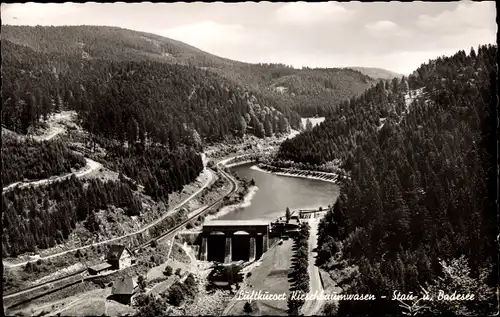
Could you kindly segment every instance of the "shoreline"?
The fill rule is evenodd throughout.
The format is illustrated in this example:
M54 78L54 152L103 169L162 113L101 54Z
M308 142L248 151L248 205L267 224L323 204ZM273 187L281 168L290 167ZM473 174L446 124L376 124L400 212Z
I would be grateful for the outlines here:
M331 175L336 177L335 180L326 179L318 177L319 176L302 175L292 174L292 172L274 172L265 170L261 168L257 165L252 165L251 169L266 173L273 174L281 176L285 176L292 177L301 178L312 179L321 181L328 182L338 185L338 181L336 180L340 177L339 176L335 174L331 174ZM309 171L312 172L314 171Z
M238 166L246 164L255 162L255 160L251 159L247 160L238 162L230 163L226 165L222 165L225 167L229 168Z
M216 213L212 215L207 215L205 218L204 222L215 220L230 213L239 208L244 208L250 206L251 202L251 201L256 193L259 189L257 186L252 186L248 188L248 191L245 195L242 201L232 205L228 205L223 207Z
M331 172L327 172L319 170L310 170L298 169L294 167L282 167L274 166L269 164L263 163L259 163L266 166L267 166L271 168L276 168L284 170L296 172L301 173L299 172L308 173L321 173L328 176L341 177L339 174Z
M257 165L254 165L249 168L262 172L282 176L310 179L328 182L338 185L339 181L342 177L337 174L319 171L309 170L297 170L297 171L284 168L276 167L269 165L268 166L281 169L286 171L275 172L269 171L261 168ZM245 156L250 154L242 155L225 159L219 163L223 167L229 168L251 163L258 162L254 159L250 159L242 161L226 164L230 160ZM294 173L301 173L299 172L321 173L326 175L335 177L334 180L322 178L320 176L308 175L298 175Z

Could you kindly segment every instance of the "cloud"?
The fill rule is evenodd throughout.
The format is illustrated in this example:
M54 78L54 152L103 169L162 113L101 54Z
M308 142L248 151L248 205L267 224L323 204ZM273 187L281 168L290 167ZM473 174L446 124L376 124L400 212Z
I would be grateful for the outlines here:
M368 24L365 25L365 28L374 31L390 31L398 28L397 24L394 23L394 22L387 20L382 20L374 23Z
M312 3L300 2L287 3L278 8L275 13L278 21L288 23L305 24L309 24L317 22L331 22L343 20L350 18L353 12L344 8L342 5L331 1L329 2Z
M52 25L58 25L57 20L64 16L78 13L83 4L64 3L62 4L51 3L47 4L29 2L31 3L15 4L2 4L2 23L7 24L38 25L36 24L47 25L48 22Z
M365 30L373 37L378 39L385 38L389 38L393 39L396 37L400 38L403 37L407 37L411 36L411 31L405 28L399 26L395 23L389 20L380 20L373 23L369 23L364 25Z
M416 23L417 26L424 30L441 33L450 33L463 32L464 29L469 28L490 28L495 21L495 2L486 1L484 2L460 2L454 10L447 10L437 15L433 16L423 14L418 17Z

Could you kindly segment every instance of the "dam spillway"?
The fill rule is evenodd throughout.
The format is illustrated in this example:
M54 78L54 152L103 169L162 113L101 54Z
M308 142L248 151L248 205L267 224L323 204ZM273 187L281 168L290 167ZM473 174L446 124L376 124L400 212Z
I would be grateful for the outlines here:
M266 220L213 220L203 224L202 235L202 240L200 252L200 260L207 261L214 261L226 263L242 260L245 261L253 261L261 256L269 248L269 232L270 222Z

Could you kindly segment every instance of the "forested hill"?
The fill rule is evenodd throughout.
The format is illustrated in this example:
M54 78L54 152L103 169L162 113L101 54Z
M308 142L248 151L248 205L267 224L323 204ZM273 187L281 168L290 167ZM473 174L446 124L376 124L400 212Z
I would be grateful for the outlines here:
M475 294L475 301L439 301L419 303L436 312L459 314L485 315L495 311L496 300L492 289L498 282L497 245L498 223L495 203L496 173L496 143L497 71L496 64L497 46L480 46L478 51L471 49L470 54L461 51L450 57L442 57L421 66L407 79L381 83L366 92L362 97L343 104L336 114L311 131L306 132L283 144L279 156L299 161L320 163L337 158L344 159L344 168L350 171L351 180L346 182L337 201L320 225L318 245L318 264L336 276L343 276L338 272L352 266L354 274L339 284L347 294L366 293L387 296L389 300L396 289L407 295L410 291L417 295L422 294L421 286L437 296L439 288L449 295L454 292ZM339 314L388 313L402 314L402 309L397 301L379 299L375 301L340 301ZM405 105L405 96L414 99Z
M75 60L90 60L101 59L117 61L155 61L160 63L193 66L214 72L227 78L246 89L257 90L280 103L297 111L303 116L326 115L342 101L359 95L373 83L373 79L355 70L339 68L331 69L298 69L280 64L250 64L219 57L178 41L152 34L134 31L115 27L93 26L32 27L2 25L2 38L16 44L28 47L39 53L53 53Z
M291 106L304 117L321 116L327 116L335 110L341 102L360 95L370 87L376 81L358 71L348 69L334 68L320 69L322 68L304 68L300 70L287 71L284 69L280 71L276 70L272 72L276 78L269 83L272 90L281 92L284 98L288 99Z
M61 53L66 56L78 56L84 59L105 59L119 61L125 61L132 60L136 61L153 60L169 63L197 66L212 67L220 67L224 65L233 65L239 62L219 57L208 53L182 42L152 34L115 27L97 26L38 26L34 27L28 26L20 26L2 25L2 38L16 44L26 46L38 52L47 53Z
M2 92L3 105L2 123L11 129L23 133L50 112L65 108L78 111L85 127L92 133L122 142L144 141L146 137L152 142L189 143L199 136L209 142L222 140L227 136L240 136L247 131L261 137L276 132L286 132L292 126L298 129L300 118L296 113L255 93L249 93L216 74L189 66L173 65L149 61L135 61L83 60L58 53L42 53L2 40L2 74L4 81Z
M300 122L299 115L275 99L241 88L225 77L193 66L177 65L148 60L83 59L79 56L57 52L42 52L2 39L2 125L8 129L24 134L43 123L51 113L61 110L73 110L77 112L79 123L87 132L76 142L101 159L104 166L129 177L144 186L144 193L158 201L167 201L170 193L182 190L183 186L194 181L204 168L200 153L204 144L224 141L228 138L238 138L246 133L262 137L280 133L288 133L291 127L298 129ZM66 172L71 167L77 168L73 160L61 151L61 146L23 143L2 150L2 156L9 157L9 166L18 171L23 169L25 159L30 157L30 164L35 178ZM27 250L26 246L18 244L25 240L21 235L12 242L5 242L7 253ZM24 215L21 211L26 205L8 204L9 215ZM17 173L8 175L2 172L2 178L11 181L21 180L28 175ZM49 169L51 163L49 159L55 156L61 158L58 169ZM50 245L56 240L51 236L52 242L44 242L40 247ZM66 234L70 227L67 223L64 228ZM131 209L136 204L130 199ZM36 153L47 153L40 157Z

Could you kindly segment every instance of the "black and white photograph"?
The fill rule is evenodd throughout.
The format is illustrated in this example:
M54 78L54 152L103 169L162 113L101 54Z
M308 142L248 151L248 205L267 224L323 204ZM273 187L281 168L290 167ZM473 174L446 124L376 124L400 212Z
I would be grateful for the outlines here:
M4 316L401 316L492 316L500 314L498 190L498 86L497 9L495 1L335 2L20 2L8 1L1 4L1 75L2 303Z

